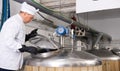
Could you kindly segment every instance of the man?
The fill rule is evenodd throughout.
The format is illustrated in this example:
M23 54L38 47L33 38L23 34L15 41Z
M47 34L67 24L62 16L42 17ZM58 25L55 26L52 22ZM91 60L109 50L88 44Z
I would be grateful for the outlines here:
M37 10L32 6L28 4L25 2L24 2L21 7L20 13L13 16L8 19L4 24L1 30L0 35L0 71L12 71L17 70L21 68L23 63L23 57L22 52L28 52L34 54L38 53L37 52L37 48L36 48L32 46L26 46L24 45L25 41L26 40L26 41L30 39L32 37L36 36L37 32L36 33L37 29L33 30L30 34L26 35L26 39L25 38L25 24L29 23L34 17L34 14L39 10Z

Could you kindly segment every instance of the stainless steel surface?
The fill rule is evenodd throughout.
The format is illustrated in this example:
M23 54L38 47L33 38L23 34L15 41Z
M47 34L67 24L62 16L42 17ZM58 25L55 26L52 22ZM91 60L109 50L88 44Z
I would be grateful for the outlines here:
M119 48L115 48L111 50L113 53L114 54L120 56L120 49Z
M95 49L91 50L86 51L90 53L91 53L99 57L103 60L120 60L120 57L113 54L112 52L105 49L100 49L96 50L98 49Z
M51 49L58 49L54 51L52 51L41 53L35 54L37 55L31 54L32 57L37 58L48 58L54 56L58 53L60 52L60 50L58 46L56 44L60 45L58 44L60 43L55 43L55 41L51 40L51 39L39 34L37 36L30 39L29 42L37 47L39 49L44 48L48 49L46 48Z
M38 47L43 48L48 48L55 49L59 49L59 45L60 47L59 43L58 43L53 40L51 40L51 39L39 34L37 36L30 39L29 41L32 45L33 44Z
M58 50L52 51L41 53L35 54L37 55L31 54L31 57L36 58L42 58L40 59L45 58L47 58L52 57L56 55L60 52L59 48Z
M40 54L42 53L35 55L31 55L30 58L27 59L26 62L27 65L40 66L56 67L65 67L74 66L72 67L77 66L92 66L99 65L101 64L101 60L96 56L86 52L82 51L75 51L71 49L74 47L61 47L63 48L58 48L58 50L56 51L44 53ZM37 36L31 39L30 40L31 43L40 48L50 48L54 49L54 47L52 43L48 40L48 38L38 35L40 36Z
M101 60L96 56L86 52L82 51L76 52L78 51L71 52L71 50L69 49L63 49L65 50L60 50L62 51L55 56L43 59L37 58L28 57L26 60L26 64L25 62L26 65L41 66L54 67L68 67L73 66L71 67L84 66L90 66L101 65Z

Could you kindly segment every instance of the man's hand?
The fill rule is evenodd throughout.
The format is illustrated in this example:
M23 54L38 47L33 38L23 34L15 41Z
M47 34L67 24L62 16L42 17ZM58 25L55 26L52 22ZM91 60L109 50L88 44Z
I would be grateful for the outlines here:
M30 32L32 33L27 34L25 40L26 41L30 40L29 39L34 37L37 36L37 30L39 29L35 29Z
M38 52L37 48L33 46L28 46L22 45L22 48L19 49L20 52L28 52L32 54L37 54Z
M38 36L37 35L37 30L39 29L35 29L33 30L32 30L30 34L28 35L32 37Z

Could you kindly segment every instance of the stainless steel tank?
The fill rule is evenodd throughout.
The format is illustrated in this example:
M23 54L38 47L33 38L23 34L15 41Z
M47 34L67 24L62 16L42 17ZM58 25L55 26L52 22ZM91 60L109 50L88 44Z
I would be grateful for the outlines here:
M37 71L35 70L40 71L69 71L67 70L72 71L102 71L101 60L96 56L86 52L82 51L78 52L79 51L72 51L72 53L70 49L63 49L55 55L51 56L52 57L40 58L39 56L37 57L30 56L26 58L25 67L25 71Z
M119 63L120 57L115 55L110 51L109 51L106 49L95 49L91 50L86 51L90 53L91 53L101 58L102 60L102 67L103 71L119 71L120 69L119 70L120 64Z
M102 71L101 60L101 59L94 55L84 51L75 51L70 48L72 47L66 47L62 48L57 50L58 51L53 51L53 54L49 56L45 56L44 58L44 54L47 55L47 53L40 53L36 55L31 55L27 57L26 56L25 62L25 66L24 70L27 71ZM51 43L50 45L54 45L53 46L55 45L50 42L48 40L47 42ZM40 43L38 44L41 44L42 40L38 42ZM48 45L47 43L48 48L52 48ZM46 43L43 44L46 45ZM43 57L40 56L43 55ZM50 53L49 51L48 54ZM38 40L37 38L36 40ZM40 45L39 47L41 47ZM32 43L32 40L31 41ZM54 50L54 47L53 48Z
M29 58L26 62L27 65L37 66L41 66L54 67L68 67L73 66L71 67L86 66L93 66L100 65L101 64L101 60L96 56L86 52L82 51L78 52L79 51L73 51L73 52L69 49L64 49L59 52L55 54L57 55L52 56L47 58L48 57L44 58L40 58L38 55L38 59L36 56L35 58L33 57Z

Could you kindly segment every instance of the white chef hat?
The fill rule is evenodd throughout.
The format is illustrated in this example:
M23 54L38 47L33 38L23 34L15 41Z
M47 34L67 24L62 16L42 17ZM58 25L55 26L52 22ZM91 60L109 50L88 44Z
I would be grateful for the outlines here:
M27 12L29 14L33 15L40 10L38 9L37 9L34 7L28 4L26 3L28 2L23 2L21 6L21 10L19 11Z

